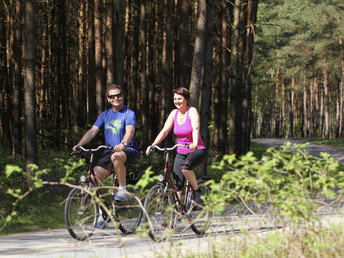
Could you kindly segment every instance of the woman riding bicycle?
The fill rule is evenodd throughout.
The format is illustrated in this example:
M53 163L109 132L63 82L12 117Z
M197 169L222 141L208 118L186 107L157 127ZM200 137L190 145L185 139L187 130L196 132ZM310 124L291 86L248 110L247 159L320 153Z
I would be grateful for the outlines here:
M178 139L178 144L188 144L189 148L183 147L178 147L176 157L175 157L173 169L176 188L177 188L179 197L181 196L182 192L181 192L186 178L188 180L195 191L195 202L202 205L201 194L201 190L198 188L196 176L193 170L200 165L206 154L205 146L200 136L200 119L196 108L187 106L190 99L190 92L185 88L181 87L174 90L174 104L177 108L172 111L167 119L163 128L158 135L151 146L147 146L146 155L150 152L152 146L157 145L164 140L174 125L174 132Z

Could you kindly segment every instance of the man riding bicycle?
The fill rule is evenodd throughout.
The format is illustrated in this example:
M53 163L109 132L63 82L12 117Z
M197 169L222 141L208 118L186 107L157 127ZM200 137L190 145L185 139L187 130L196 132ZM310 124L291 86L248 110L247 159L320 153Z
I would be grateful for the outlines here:
M98 133L102 129L104 129L105 144L112 146L114 146L113 150L106 150L103 155L99 160L94 168L95 175L98 182L101 182L109 176L114 168L114 170L119 180L119 189L114 198L115 201L125 201L128 197L128 193L126 187L126 166L134 161L140 151L135 141L135 131L137 127L135 112L131 110L124 105L124 98L122 89L119 85L113 84L109 84L106 91L107 100L113 107L101 113L92 127L86 132L78 143L78 144L73 147L73 151L76 151L77 146L82 146L90 142Z

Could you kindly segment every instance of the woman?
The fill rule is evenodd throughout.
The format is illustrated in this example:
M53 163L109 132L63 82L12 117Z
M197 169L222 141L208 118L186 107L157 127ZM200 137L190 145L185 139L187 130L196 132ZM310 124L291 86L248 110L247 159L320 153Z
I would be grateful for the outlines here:
M167 119L163 128L156 138L151 146L147 147L146 154L150 152L152 145L157 145L166 138L166 137L174 125L174 132L178 139L178 144L188 144L190 148L182 147L178 147L176 156L173 167L174 177L179 196L181 196L181 192L186 178L188 180L195 191L195 202L201 205L202 204L201 195L201 191L198 187L196 177L193 169L199 165L206 154L205 146L200 136L200 119L196 108L187 106L190 99L190 92L185 88L181 87L174 90L174 104L177 108L172 111Z

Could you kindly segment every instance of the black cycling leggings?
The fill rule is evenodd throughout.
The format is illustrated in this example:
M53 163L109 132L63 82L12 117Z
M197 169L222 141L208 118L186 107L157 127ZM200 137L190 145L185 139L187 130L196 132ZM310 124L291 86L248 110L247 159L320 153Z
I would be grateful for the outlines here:
M182 170L195 170L193 169L200 165L206 154L206 150L204 149L199 149L189 153L177 153L176 157L175 157L173 169L174 175L175 184L178 191L182 190L183 186L185 182L185 178L182 172Z

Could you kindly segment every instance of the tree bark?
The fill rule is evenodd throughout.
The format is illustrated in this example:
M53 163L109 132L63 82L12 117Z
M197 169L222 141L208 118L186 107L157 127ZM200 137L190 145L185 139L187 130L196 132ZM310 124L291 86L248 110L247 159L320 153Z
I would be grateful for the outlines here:
M96 71L95 70L95 49L94 26L95 22L94 13L95 0L92 0L88 2L88 94L87 98L88 102L87 111L88 115L88 119L87 123L93 123L97 117L96 96L95 91L96 93L95 82L96 84L95 75Z
M103 102L104 96L103 98L102 79L102 63L101 34L101 10L100 12L101 6L101 0L95 0L94 17L94 22L95 44L95 71L96 69L95 78L95 87L96 107L97 115L101 115L100 114L103 110Z
M240 24L241 2L240 0L235 0L234 7L233 30L231 66L232 72L231 84L230 99L230 130L229 153L234 154L241 155L242 153L241 145L242 129L242 110L243 90L241 78L242 71L241 58L240 43L241 39L240 34Z
M214 7L213 0L207 0L206 27L206 33L204 67L204 71L202 83L202 99L201 103L202 103L200 112L201 118L201 135L205 145L209 149L209 141L208 130L209 120L210 114L209 116L211 93L212 74L213 68L213 50L214 28ZM207 160L208 154L202 163L202 174L207 176L207 164L208 164Z
M114 17L114 11L113 0L106 0L106 18L105 22L106 28L105 37L106 59L106 85L108 85L114 83L114 65L113 58L114 60L113 50L114 44L113 40L114 38L113 29L115 25L114 18L118 20L118 17Z
M24 87L25 91L24 94L25 118L26 160L26 172L29 180L32 172L31 164L37 164L37 156L36 133L36 127L35 104L35 88L36 46L35 16L35 0L27 0L25 4L26 11L25 14L25 26L26 40L24 56L25 61L24 76Z
M21 61L22 59L22 26L23 10L22 1L17 0L15 1L16 9L15 29L14 52L14 73L13 96L13 116L14 122L12 144L13 148L12 150L12 154L22 154L22 119L21 121L22 113L22 106L21 104L23 99L21 94L20 94L23 90L22 65Z
M197 23L197 29L196 27L197 32L195 40L195 44L193 58L191 74L190 88L191 100L191 105L199 109L199 99L202 80L202 74L204 66L204 54L205 44L206 24L207 4L206 0L199 0L199 11Z
M140 60L140 71L141 89L140 93L141 93L141 120L142 125L148 125L150 116L149 115L149 111L147 107L147 101L149 97L149 91L147 85L147 42L146 36L147 34L147 26L146 21L147 17L146 12L146 5L144 0L140 0L140 39L139 43L141 51ZM149 126L143 126L143 131L144 135L148 135L149 130ZM150 143L146 137L143 145L147 145Z
M180 34L179 41L179 63L178 78L179 86L183 87L187 87L189 84L189 75L188 71L189 71L188 67L189 61L191 58L190 35L189 28L188 30L189 25L190 9L190 5L188 0L182 0L177 2L180 4L180 8L178 8L180 14L180 18L179 33Z

